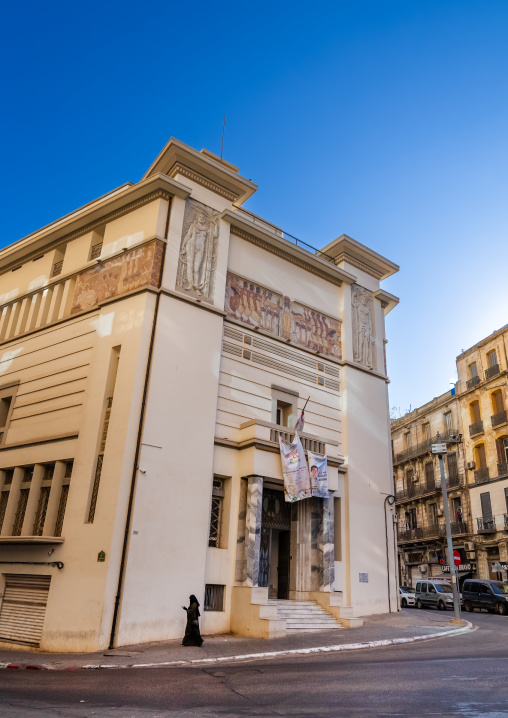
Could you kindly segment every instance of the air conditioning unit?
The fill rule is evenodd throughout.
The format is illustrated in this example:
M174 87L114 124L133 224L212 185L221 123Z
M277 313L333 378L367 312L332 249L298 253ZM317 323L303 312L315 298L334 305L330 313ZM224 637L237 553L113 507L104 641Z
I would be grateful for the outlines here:
M474 551L466 551L466 556L468 560L474 560L476 557L476 552Z
M437 515L439 516L443 516L444 512L444 509L443 508L439 508L437 511Z
M466 541L465 543L464 541L464 550L467 552L473 552L475 551L475 547L474 543L470 541Z
M475 468L475 462L473 461L469 461L471 462L467 462L466 467L469 470L474 470Z
M417 483L419 481L419 477L417 476L413 476L412 478L412 482L415 483Z
M419 565L419 571L423 574L427 573L427 565L423 564L421 565Z

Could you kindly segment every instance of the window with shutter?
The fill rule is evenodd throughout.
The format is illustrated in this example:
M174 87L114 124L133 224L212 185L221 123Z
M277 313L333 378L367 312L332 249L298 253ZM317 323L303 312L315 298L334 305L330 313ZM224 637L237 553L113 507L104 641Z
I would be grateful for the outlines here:
M496 350L493 350L487 354L488 363L489 367L494 367L497 363L497 357Z
M15 574L7 574L3 599L0 612L0 641L32 646L37 647L41 639L51 578L50 576Z
M484 522L492 519L492 512L490 492L486 492L481 494L480 495L481 505L482 511L482 515Z
M475 455L476 469L486 468L486 463L485 444L480 444L474 449Z

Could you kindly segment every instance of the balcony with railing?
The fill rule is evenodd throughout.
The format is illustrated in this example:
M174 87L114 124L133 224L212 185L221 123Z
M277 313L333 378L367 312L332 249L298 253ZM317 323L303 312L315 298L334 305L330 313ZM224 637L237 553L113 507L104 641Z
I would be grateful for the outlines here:
M471 437L475 436L479 434L483 433L484 429L482 420L478 421L473 423L474 424L469 425L469 432Z
M500 372L499 364L497 363L488 368L485 372L485 376L486 380L491 378L499 374Z
M489 518L477 517L477 534L489 534L496 533L496 522L494 518Z
M402 503L426 496L437 492L441 492L441 481L439 480L431 479L426 481L411 483L407 488L396 490L396 503ZM447 489L454 489L462 485L462 475L458 474L454 474L447 477Z
M435 522L426 526L411 528L399 529L398 534L398 543L404 543L415 542L446 537L446 528L444 523ZM451 532L453 536L469 535L471 532L471 527L469 521L464 520L460 521L451 522Z
M419 442L407 448L400 452L395 452L394 459L394 466L416 457L431 452L432 444L446 442L452 437L456 437L458 432L454 429L441 432L422 442Z
M471 533L471 529L469 521L456 521L451 523L451 532L453 536L463 535ZM440 527L441 529L440 534L442 537L446 536L446 530L444 524Z
M294 438L294 429L281 425L258 419L251 419L242 423L236 439L227 439L229 443L242 448L249 446L264 446L274 448L279 446L279 437L285 441L292 442ZM344 460L338 452L340 443L334 439L322 437L306 432L298 432L304 450L319 454L326 454L331 459L343 464Z
M494 428L503 424L507 422L507 411L505 410L500 412L499 412L494 415L491 416L491 420L492 428Z
M484 467L474 471L474 479L477 484L488 482L490 480L489 473L489 467Z
M467 389L471 389L472 388L480 383L480 377L476 375L467 380L466 385L467 383Z

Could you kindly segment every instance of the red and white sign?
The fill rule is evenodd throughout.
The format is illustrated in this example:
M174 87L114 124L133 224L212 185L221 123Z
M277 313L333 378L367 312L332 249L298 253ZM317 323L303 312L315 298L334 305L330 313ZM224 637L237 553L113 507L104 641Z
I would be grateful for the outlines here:
M453 557L455 566L459 566L461 563L461 556L459 551L457 550L456 549L453 553Z

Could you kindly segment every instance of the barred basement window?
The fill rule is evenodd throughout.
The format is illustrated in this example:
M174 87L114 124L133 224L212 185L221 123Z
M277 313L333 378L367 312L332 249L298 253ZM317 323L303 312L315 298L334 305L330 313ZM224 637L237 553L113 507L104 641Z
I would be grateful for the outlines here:
M222 479L214 477L213 482L212 497L210 523L209 540L209 546L211 547L220 548L220 538L222 518L224 494L224 483Z
M225 585L206 584L205 588L204 611L224 611L224 593Z

